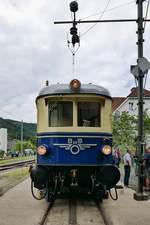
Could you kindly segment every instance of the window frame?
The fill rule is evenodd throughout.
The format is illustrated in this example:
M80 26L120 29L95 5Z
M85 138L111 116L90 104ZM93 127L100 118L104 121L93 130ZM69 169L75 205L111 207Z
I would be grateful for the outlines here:
M65 98L67 99L52 99L47 101L48 117L48 127L51 128L57 128L55 129L62 128L71 128L88 129L92 128L94 129L98 129L102 127L102 104L103 106L102 102L94 99L90 99L90 100L86 98L86 99L75 98L73 99L69 99ZM72 125L70 126L50 126L50 122L49 107L50 102L71 102L72 104ZM99 126L78 126L78 104L79 102L94 103L98 103L99 105Z
M73 101L68 99L69 100L66 99L62 100L58 99L60 100L56 100L52 99L54 100L49 100L48 103L48 127L53 128L60 128L67 127L65 128L72 127L74 126L74 102ZM50 110L49 109L51 101L52 102L61 102L62 103L63 102L72 103L72 125L70 126L71 125L67 126L51 126L50 123Z
M82 127L85 128L101 128L102 126L101 120L102 112L102 103L100 101L96 101L91 99L92 100L82 99L81 100L77 100L76 103L76 123L77 127L82 128ZM97 103L99 107L98 106L99 110L99 126L79 126L78 123L78 103L83 103L81 102L88 103Z

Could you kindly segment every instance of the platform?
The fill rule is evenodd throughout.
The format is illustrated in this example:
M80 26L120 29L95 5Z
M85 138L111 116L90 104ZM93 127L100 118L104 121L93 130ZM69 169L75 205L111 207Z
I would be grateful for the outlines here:
M134 193L136 192L129 188L123 188L125 189L118 190L119 199L116 201L111 200L113 199L104 200L103 205L102 203L102 208L104 212L106 219L107 217L108 224L117 225L150 225L150 200L146 201L137 201L133 199L133 197Z
M37 225L44 212L48 205L45 200L40 201L34 200L31 195L30 188L30 179L28 179L23 182L19 184L5 193L4 195L0 197L0 225L22 225L20 224L29 225ZM125 189L118 190L119 198L117 201L113 201L110 197L108 200L104 200L101 206L107 220L108 224L115 225L150 225L150 200L146 201L137 201L133 199L134 190L127 188L123 188Z

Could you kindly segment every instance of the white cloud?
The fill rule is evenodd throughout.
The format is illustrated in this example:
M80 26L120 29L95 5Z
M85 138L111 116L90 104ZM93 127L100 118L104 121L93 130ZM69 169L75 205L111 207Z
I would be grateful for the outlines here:
M63 82L69 82L72 78L72 58L67 46L67 33L72 25L54 25L53 22L57 20L71 20L71 14L69 8L70 0L54 0L21 0L0 0L0 87L0 109L0 116L5 117L32 122L36 121L36 117L35 98L47 79L52 83ZM96 83L104 86L110 90L112 96L121 96L129 94L131 87L135 85L133 77L130 73L130 64L136 64L137 52L137 48L136 43L137 39L136 30L137 30L136 23L98 24L83 36L82 35L92 24L82 24L78 25L78 30L81 34L81 46L76 56L76 60L75 69L77 78L86 83ZM136 18L137 7L135 1L125 0L112 0L102 18L103 19L113 19ZM78 0L79 6L79 10L76 15L80 19L87 17L92 14L97 14L103 11L108 1ZM150 30L150 26L147 22L144 36L145 40L144 47L144 56L150 59L149 43ZM150 80L148 75L146 88L150 90ZM88 19L99 19L100 15L87 18ZM144 10L146 7L147 2L144 2Z

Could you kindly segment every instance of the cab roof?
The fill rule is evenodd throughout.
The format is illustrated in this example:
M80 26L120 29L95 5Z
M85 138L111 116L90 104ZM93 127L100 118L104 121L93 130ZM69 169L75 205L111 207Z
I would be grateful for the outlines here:
M92 84L81 84L81 87L79 89L75 90L71 89L70 85L68 84L55 84L47 86L42 89L41 90L39 94L36 99L36 100L42 97L56 95L66 95L83 94L90 94L102 96L109 98L111 98L110 92L105 88L101 86Z

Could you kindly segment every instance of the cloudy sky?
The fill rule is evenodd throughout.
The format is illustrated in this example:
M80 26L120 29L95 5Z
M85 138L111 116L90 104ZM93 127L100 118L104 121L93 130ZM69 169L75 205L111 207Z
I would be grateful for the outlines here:
M64 20L71 20L71 14L69 8L70 0L4 0L0 0L0 97L0 117L26 121L27 122L36 122L36 114L35 99L40 90L45 84L45 80L49 80L50 84L59 82L68 83L73 78L72 65L72 56L67 45L67 35L71 25L54 25L53 21ZM103 24L97 24L92 28L93 24L82 24L78 25L78 30L81 36L81 43L75 59L75 77L84 83L93 83L101 85L109 89L113 96L125 96L129 94L130 90L135 84L134 78L130 73L130 64L136 64L137 54L137 48L136 43L137 39L136 32L137 28L135 23L123 23L117 24L107 23ZM79 8L77 15L78 19L114 19L137 18L137 8L135 0L87 0L78 0ZM144 56L150 60L150 24L146 23L144 36L145 40L144 47ZM150 90L150 78L148 73L146 88ZM144 1L144 16L145 13L148 1ZM150 11L147 16L150 18Z

